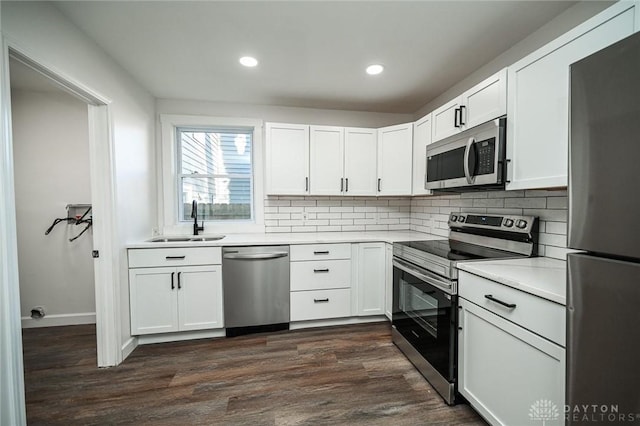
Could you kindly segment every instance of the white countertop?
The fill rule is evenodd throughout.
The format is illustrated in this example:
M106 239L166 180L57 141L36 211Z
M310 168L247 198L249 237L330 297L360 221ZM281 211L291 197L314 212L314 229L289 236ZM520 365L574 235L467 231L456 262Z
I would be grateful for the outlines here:
M566 261L543 257L532 258L467 262L461 262L457 264L459 269L500 283L566 306Z
M392 243L402 241L412 241L446 239L445 237L414 231L365 231L361 232L329 232L307 233L263 233L229 234L220 240L203 242L150 242L146 241L128 244L127 248L148 248L226 246L253 245L335 243L382 242ZM208 235L200 235L201 238Z

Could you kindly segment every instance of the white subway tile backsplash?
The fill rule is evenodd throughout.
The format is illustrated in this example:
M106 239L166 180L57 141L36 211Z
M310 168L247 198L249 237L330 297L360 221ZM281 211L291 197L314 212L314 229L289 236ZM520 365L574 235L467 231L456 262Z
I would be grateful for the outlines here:
M463 212L483 214L522 215L530 215L539 217L539 255L564 259L569 251L566 247L568 198L566 190L527 190L525 191L500 191L478 192L417 197L390 197L384 198L362 197L268 197L265 201L265 220L266 232L331 232L348 231L413 230L430 233L444 238L448 237L448 220L450 213Z
M558 234L567 235L567 223L563 222L556 222L548 221L544 223L546 223L546 227L545 232L552 234Z

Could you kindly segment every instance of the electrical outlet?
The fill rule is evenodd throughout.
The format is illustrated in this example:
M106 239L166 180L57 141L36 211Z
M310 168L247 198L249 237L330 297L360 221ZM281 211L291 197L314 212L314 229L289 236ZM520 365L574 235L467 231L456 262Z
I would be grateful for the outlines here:
M159 228L152 228L151 233L152 233L152 237L155 237L160 235L160 233Z
M302 213L302 219L305 223L308 219L308 211L307 213L306 211Z

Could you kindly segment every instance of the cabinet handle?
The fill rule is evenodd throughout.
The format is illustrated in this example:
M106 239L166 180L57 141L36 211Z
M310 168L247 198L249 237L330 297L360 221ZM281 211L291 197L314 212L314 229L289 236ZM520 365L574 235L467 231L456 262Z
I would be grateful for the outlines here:
M348 178L345 178L345 192L348 192Z
M490 295L485 295L484 297L489 300L504 306L510 309L514 309L516 308L516 304L510 303L505 302L498 299L489 294Z
M324 303L329 302L329 298L321 299L315 299L314 297L314 303Z
M181 260L185 259L186 256L182 255L184 256L166 256L166 260Z
M341 178L340 181L340 192L343 192L344 190L344 178Z
M459 128L460 126L460 124L458 122L458 114L460 110L461 109L457 108L454 111L454 127Z
M177 283L178 289L179 289L183 288L181 286L181 272L178 272L177 275Z
M175 272L172 272L171 275L171 289L174 290L175 288L174 280Z
M313 251L314 255L327 255L331 252L327 251Z
M314 273L328 273L329 271L329 269L327 268L323 269L314 269Z
M305 177L305 191L309 191L309 178L307 177Z
M461 105L459 109L460 119L459 121L461 126L466 124L463 120L463 112L466 107L467 106Z
M377 186L378 192L381 192L381 178L378 178Z

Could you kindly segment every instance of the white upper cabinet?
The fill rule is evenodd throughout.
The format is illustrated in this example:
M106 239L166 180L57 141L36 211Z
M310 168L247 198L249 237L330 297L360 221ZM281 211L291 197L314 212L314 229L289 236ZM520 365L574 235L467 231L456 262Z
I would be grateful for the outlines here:
M457 97L433 111L431 114L433 119L432 124L432 139L434 142L445 138L460 132L461 128L459 122L459 110L461 103L461 98Z
M569 65L633 33L637 3L619 2L509 67L508 75L507 157L511 160L508 167L508 190L567 186L568 169L569 99Z
M267 123L266 128L266 194L271 195L309 195L309 126L289 124Z
M378 129L378 166L377 195L381 196L392 195L411 195L412 187L412 179L413 123L407 123Z
M375 196L377 191L376 184L377 172L376 168L377 156L377 130L364 128L345 128L345 134L344 157L344 195L355 196Z
M507 70L503 69L465 92L432 112L432 142L438 141L506 114L507 110L507 96L506 92Z
M507 110L507 69L505 68L464 93L462 96L460 119L460 124L465 128L471 128L506 114Z
M431 194L431 190L425 189L426 161L426 147L431 141L431 128L432 126L431 113L415 122L413 126L413 170L412 195L427 195Z
M310 154L309 158L310 170L310 194L317 195L341 195L344 190L344 128L340 127L320 126L310 126Z

